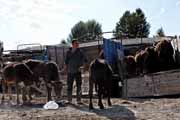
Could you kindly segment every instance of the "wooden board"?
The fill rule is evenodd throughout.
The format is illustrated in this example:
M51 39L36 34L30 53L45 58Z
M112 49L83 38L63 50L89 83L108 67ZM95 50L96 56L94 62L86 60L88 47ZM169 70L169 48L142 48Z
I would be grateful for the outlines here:
M160 96L167 95L180 94L180 70L172 70L168 71L160 72L153 74L149 74L142 76L137 77L128 79L126 79L126 83L123 87L124 95L127 97L138 97L155 96Z

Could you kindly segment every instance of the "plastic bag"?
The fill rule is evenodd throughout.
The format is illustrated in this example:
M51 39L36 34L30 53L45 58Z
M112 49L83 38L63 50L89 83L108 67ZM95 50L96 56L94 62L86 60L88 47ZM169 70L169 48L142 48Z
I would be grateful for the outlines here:
M43 107L43 108L47 110L50 109L58 109L59 107L59 105L54 101L50 101L46 103Z

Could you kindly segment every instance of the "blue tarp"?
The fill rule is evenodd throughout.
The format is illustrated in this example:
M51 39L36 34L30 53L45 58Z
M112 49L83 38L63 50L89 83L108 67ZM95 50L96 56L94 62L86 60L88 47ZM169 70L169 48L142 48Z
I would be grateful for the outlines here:
M46 61L47 62L48 61L48 57L47 50L44 50L42 54L40 55L33 55L31 59L38 60Z
M105 60L110 64L112 64L116 62L118 58L118 51L121 51L121 53L125 53L123 51L123 47L121 43L119 42L112 41L111 39L107 39L103 38L103 48Z
M46 55L41 55L37 56L32 56L31 60L32 59L37 60L48 61L48 56Z

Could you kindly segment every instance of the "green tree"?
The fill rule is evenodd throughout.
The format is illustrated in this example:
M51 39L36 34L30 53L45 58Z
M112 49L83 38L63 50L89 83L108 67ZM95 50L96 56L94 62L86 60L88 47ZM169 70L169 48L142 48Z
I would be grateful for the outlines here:
M70 33L68 38L68 42L71 42L73 38L75 38L79 40L79 41L83 41L83 36L87 33L87 29L86 24L82 21L79 22L73 26L72 30L71 28L71 33Z
M130 11L126 11L120 19L120 20L116 25L115 31L113 32L115 32L114 36L118 38L119 37L123 37L127 32L128 34L128 27L129 27L127 23L129 23L130 15Z
M64 39L62 39L60 44L64 44L67 45L68 44L66 40Z
M116 23L116 26L114 32L114 37L118 38L125 37L129 38L133 38L148 37L148 36L150 32L150 25L146 20L146 18L144 12L139 8L134 12L130 13L130 11L125 11L125 12L121 18L120 18L119 22Z
M99 23L94 20L90 20L86 22L87 32L88 36L87 37L88 40L94 40L98 39L99 35L101 35L102 31L101 26Z
M71 28L71 32L68 37L68 42L69 42L73 39L75 38L79 40L79 42L86 42L92 40L96 40L98 36L102 33L101 24L100 25L97 21L93 20L88 20L87 22L83 22L81 21L74 25L72 29Z
M165 35L163 28L162 27L158 29L156 33L156 37L164 37Z

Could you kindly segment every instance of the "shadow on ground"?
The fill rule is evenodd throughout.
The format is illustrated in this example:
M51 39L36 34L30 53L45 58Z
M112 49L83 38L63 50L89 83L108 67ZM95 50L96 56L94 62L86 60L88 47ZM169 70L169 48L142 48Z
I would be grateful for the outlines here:
M70 105L73 107L80 110L81 111L89 112L94 113L99 116L102 116L109 119L113 119L114 120L114 119L129 120L134 120L136 119L134 114L131 110L124 106L118 105L113 105L109 107L107 107L104 109L94 108L96 109L90 110L89 111L89 107L86 105L85 104L81 105L77 105L73 104L74 105Z

